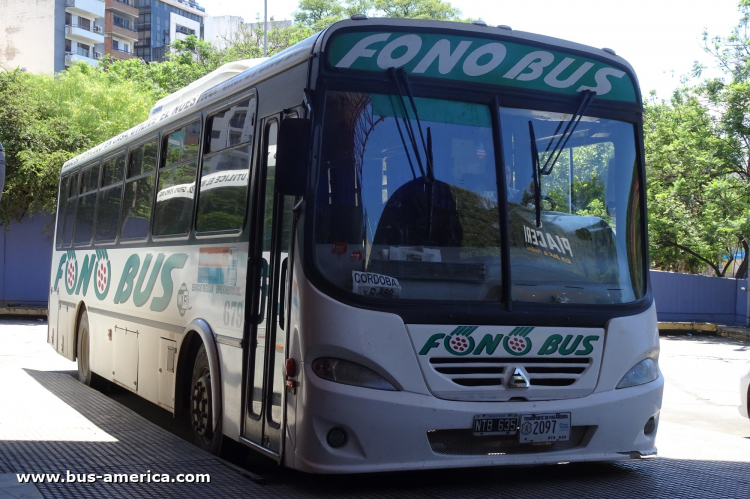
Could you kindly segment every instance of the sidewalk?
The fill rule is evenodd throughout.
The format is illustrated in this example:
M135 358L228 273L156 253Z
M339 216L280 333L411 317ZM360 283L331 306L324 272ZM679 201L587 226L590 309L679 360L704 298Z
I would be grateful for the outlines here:
M155 425L101 393L85 386L72 376L75 364L55 354L45 342L45 328L29 327L29 323L4 321L0 337L3 348L0 357L0 375L7 381L0 409L0 499L11 497L205 497L258 497L268 495L270 491L248 479L233 467ZM165 484L153 481L144 483L105 483L104 478L92 483L54 483L50 480L34 484L19 484L15 473L40 473L61 474L63 478L68 474L93 474L101 476L119 474L168 474L170 483ZM179 474L209 474L211 483L171 483Z
M658 322L659 331L661 335L668 334L691 334L695 333L712 335L750 341L750 327L720 325L702 322Z

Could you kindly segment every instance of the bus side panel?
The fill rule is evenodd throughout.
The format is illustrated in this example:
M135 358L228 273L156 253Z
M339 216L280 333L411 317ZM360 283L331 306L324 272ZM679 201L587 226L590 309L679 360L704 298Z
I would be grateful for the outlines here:
M222 400L223 404L222 411L222 430L224 435L236 441L239 441L240 433L240 425L242 413L242 356L243 350L237 346L220 343L217 345L221 368L222 394Z

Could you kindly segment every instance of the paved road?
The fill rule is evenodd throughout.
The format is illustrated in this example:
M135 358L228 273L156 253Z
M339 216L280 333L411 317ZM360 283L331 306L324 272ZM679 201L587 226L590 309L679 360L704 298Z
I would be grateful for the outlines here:
M260 487L203 454L196 453L174 436L138 419L140 415L163 427L170 428L172 419L162 410L125 392L103 394L90 390L70 378L76 365L56 355L45 343L46 325L41 323L0 321L0 376L10 381L0 404L0 499L11 497L12 472L30 472L88 465L80 459L94 459L104 470L133 469L153 465L171 473L208 469L216 480L208 487L138 485L116 488L101 483L72 486L68 484L29 486L22 492L32 497L74 497L87 493L93 496L148 497L154 494L247 497L500 497L750 497L750 422L738 416L737 374L750 354L750 343L719 338L697 337L663 337L661 367L667 378L664 404L658 439L659 457L636 462L608 464L577 464L519 469L477 469L359 476L319 477L288 471L271 473L269 483ZM251 465L252 469L266 473L268 469Z

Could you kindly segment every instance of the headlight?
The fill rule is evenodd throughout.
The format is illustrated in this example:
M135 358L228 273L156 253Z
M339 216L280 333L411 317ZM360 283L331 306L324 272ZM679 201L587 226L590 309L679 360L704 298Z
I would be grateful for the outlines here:
M617 389L635 386L645 384L653 381L657 379L659 375L659 370L652 358L646 358L634 366L621 380L617 386Z
M396 391L396 388L384 378L370 369L356 363L344 360L332 358L319 358L312 362L312 370L320 377L326 380L343 384L383 390Z

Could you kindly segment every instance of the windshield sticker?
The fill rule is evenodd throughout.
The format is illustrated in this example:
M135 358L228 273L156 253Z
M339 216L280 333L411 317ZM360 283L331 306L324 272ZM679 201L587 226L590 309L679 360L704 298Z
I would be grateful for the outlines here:
M396 298L400 297L401 287L397 279L387 276L370 272L366 272L352 271L353 289L354 293L369 297Z
M516 327L507 334L495 334L473 335L480 328L476 326L459 326L448 334L442 333L437 333L430 336L419 352L420 357L426 355L435 349L439 349L433 354L441 356L442 352L441 346L449 353L456 356L463 356L471 354L475 356L493 356L497 350L497 356L502 356L508 354L519 357L524 356L532 352L533 346L532 340L529 336L534 331L535 327ZM599 335L567 335L553 334L544 339L542 346L535 352L537 356L559 355L564 356L574 355L578 356L589 355L594 349L593 343L600 339Z
M347 253L347 247L348 247L347 243L343 243L337 242L338 243L333 243L331 254L340 255L346 255Z
M232 286L236 286L237 280L238 257L239 251L237 246L230 247L201 247L199 253L198 280L198 284L210 284Z
M631 102L636 102L636 91L633 83L624 71L597 60L553 50L541 50L536 47L504 41L500 42L489 39L422 33L418 34L379 32L355 32L338 35L332 40L327 50L328 63L335 68L383 72L389 68L402 68L411 75L493 84L574 95L585 90L597 92L597 98Z
M388 258L393 261L431 262L442 262L440 249L420 247L396 247L390 246L388 252Z
M362 251L355 251L351 253L350 257L350 261L353 262L357 262L362 261L363 256L362 255Z
M532 245L527 247L530 251L557 259L565 263L572 264L572 261L564 255L574 256L568 239L528 227L524 225L524 238L526 243Z

